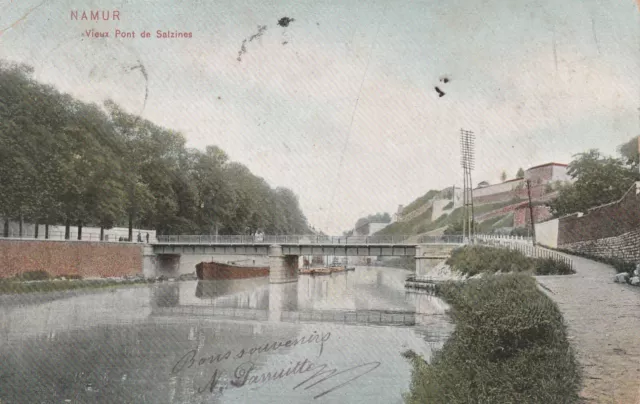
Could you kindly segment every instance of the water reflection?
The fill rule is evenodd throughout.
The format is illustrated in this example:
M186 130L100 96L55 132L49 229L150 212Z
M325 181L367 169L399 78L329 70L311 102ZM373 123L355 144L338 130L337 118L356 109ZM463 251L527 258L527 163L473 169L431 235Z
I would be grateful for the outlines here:
M249 361L257 374L285 369L305 359L343 370L362 363L381 362L379 368L322 399L326 402L402 402L401 394L409 388L410 366L400 353L409 348L428 357L432 350L441 346L453 327L444 314L446 307L442 301L428 294L408 293L403 288L407 271L359 267L356 271L322 276L301 276L296 283L269 284L268 278L233 280L173 282L80 295L70 292L66 297L50 302L34 299L35 304L0 306L0 401L4 403L19 402L176 402L309 402L320 387L294 390L294 386L304 380L301 375L249 388L238 389L229 387L238 368ZM216 370L222 375L217 383L230 388L210 391L207 386ZM192 366L188 366L190 353L194 355ZM286 346L285 341L298 341ZM30 296L22 296L26 303Z

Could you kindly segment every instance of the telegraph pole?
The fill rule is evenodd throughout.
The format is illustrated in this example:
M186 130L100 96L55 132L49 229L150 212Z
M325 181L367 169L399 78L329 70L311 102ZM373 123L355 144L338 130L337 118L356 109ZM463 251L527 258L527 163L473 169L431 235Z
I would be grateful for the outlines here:
M528 195L529 207L531 226L532 237L533 245L537 244L536 243L536 239L535 228L533 211L531 195L531 189L530 180L526 180ZM526 216L525 218L525 225L526 223Z
M467 130L461 129L461 163L463 170L463 184L463 238L468 237L469 242L472 242L472 238L474 233L474 220L472 184L471 172L474 166L474 137L473 132Z

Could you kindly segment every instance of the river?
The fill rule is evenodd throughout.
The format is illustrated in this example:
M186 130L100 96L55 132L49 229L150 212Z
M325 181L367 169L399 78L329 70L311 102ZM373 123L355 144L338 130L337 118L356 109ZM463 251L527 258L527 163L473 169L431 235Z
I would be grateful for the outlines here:
M405 291L404 280L410 272L393 268L357 267L355 271L316 276L300 275L297 282L285 284L269 284L268 278L221 281L182 281L87 292L69 291L50 299L32 295L17 295L0 307L0 403L224 403L247 402L254 403L307 402L330 403L402 403L402 394L409 389L411 366L400 354L409 348L429 359L432 350L440 348L454 327L445 314L446 304L430 294Z

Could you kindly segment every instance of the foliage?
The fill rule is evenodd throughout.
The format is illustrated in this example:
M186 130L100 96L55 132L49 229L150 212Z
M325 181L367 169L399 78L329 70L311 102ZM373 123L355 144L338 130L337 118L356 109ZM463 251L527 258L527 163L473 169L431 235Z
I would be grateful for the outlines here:
M537 258L536 261L536 266L535 275L566 275L575 273L570 266L566 262L555 260L551 258Z
M518 251L502 248L497 248L481 246L465 246L454 250L446 263L459 272L469 276L473 276L482 273L487 273L491 274L499 272L505 273L510 272L526 272L538 275L566 275L575 273L567 264L553 260L540 258L534 258L528 257Z
M0 279L0 294L12 294L35 293L52 292L57 291L83 289L90 289L107 288L145 284L150 282L144 279L136 279L120 280L110 279L88 280L61 280L57 279L49 280L41 280L37 282L25 282L17 280L7 279Z
M443 210L447 210L453 208L454 204L454 203L455 202L451 201L443 207Z
M461 219L449 224L447 228L444 230L444 234L447 235L461 235L463 234L463 230L468 229L468 224L469 226L468 220L466 223ZM474 221L472 224L473 228L477 231L478 227L478 223Z
M369 223L391 223L391 218L388 212L384 213L378 213L366 216L366 217L359 218L356 224L354 229L356 234L365 235L369 234Z
M84 103L34 80L31 67L0 62L0 190L0 217L7 219L23 219L42 224L73 223L109 228L119 226L155 228L159 234L203 233L242 234L253 233L258 229L271 234L309 233L306 219L299 206L297 196L287 188L272 189L264 179L257 177L241 164L230 162L225 152L215 146L207 146L204 151L186 148L186 140L182 134L162 127L125 111L111 100L102 106Z
M525 177L525 173L523 169L521 168L519 168L516 174L516 177L517 179L521 179Z
M530 225L525 227L519 227L515 228L511 231L510 235L514 236L527 237L531 236L531 229Z
M403 209L402 214L405 215L422 206L435 197L441 193L437 190L429 190L427 193L413 201Z
M501 182L505 182L507 178L507 175L505 171L502 171L501 176L500 174L500 178Z
M470 280L462 284L450 282L438 286L438 294L452 306L452 316L457 328L441 350L436 352L429 363L419 356L405 352L404 357L409 357L413 367L410 392L404 396L407 403L573 403L579 400L578 394L581 382L580 368L567 338L566 326L560 312L554 303L537 289L535 279L521 274L514 275L491 276L478 280Z
M50 278L49 274L45 271L39 270L37 271L29 271L19 274L16 278L23 281L45 280Z
M593 149L586 152L575 155L573 161L569 164L568 173L576 182L560 190L557 198L548 204L556 217L579 212L585 212L592 208L618 200L628 191L633 182L640 179L639 173L621 159L603 156L598 150Z
M639 148L640 136L636 136L618 147L618 151L626 165L628 165L631 170L637 171L640 160Z

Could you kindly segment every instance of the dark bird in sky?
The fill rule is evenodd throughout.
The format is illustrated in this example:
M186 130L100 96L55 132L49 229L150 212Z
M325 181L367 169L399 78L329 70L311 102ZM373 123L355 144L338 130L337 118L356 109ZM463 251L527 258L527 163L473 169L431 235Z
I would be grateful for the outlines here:
M445 94L444 92L437 87L435 87L435 89L439 95L439 97L443 97Z

